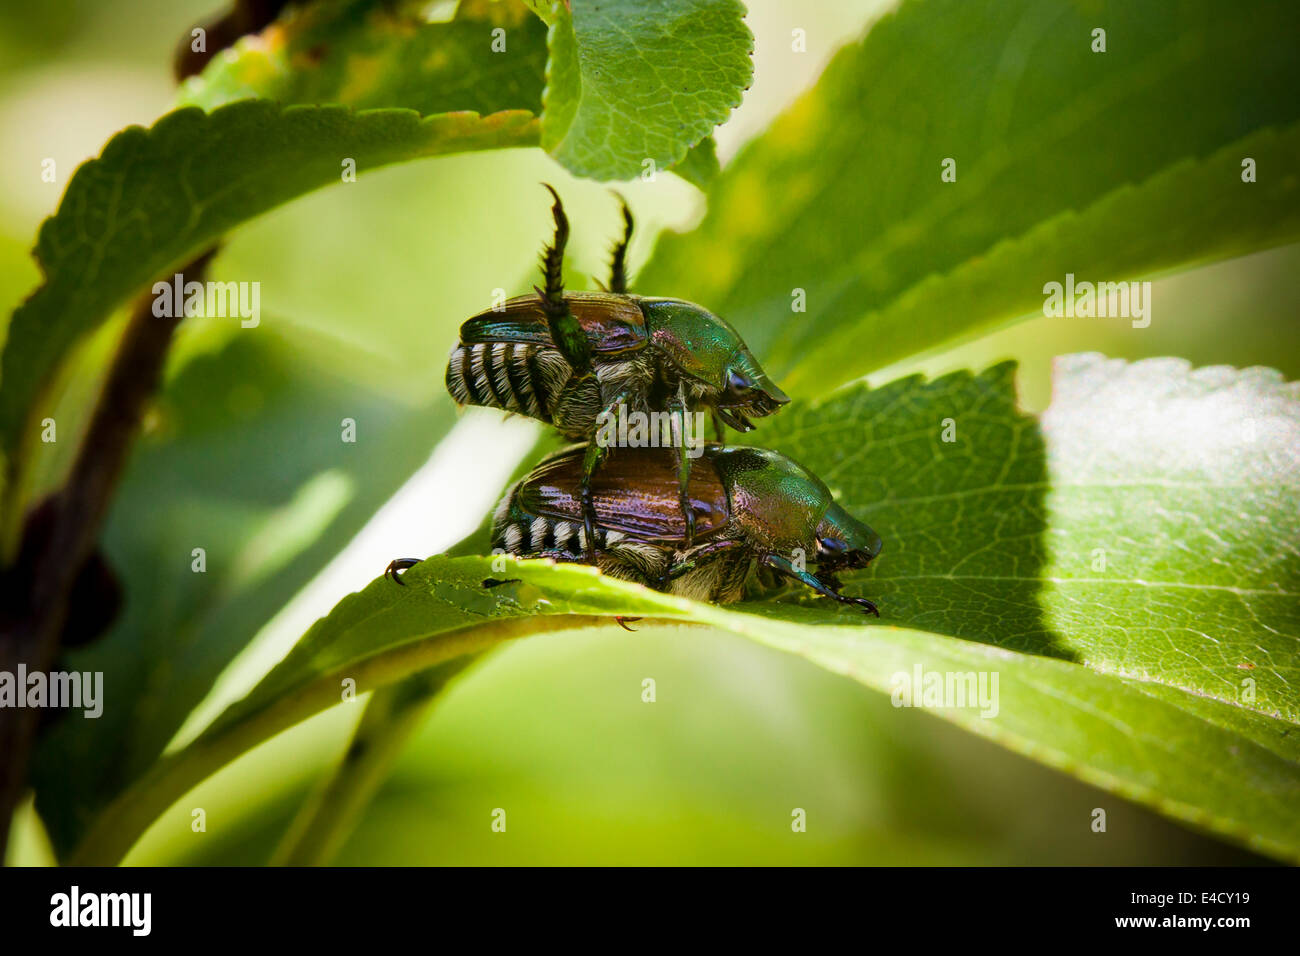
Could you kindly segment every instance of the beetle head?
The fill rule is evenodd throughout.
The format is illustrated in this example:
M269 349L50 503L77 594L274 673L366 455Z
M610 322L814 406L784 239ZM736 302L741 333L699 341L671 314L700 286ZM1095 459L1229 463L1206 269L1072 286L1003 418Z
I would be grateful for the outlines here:
M832 502L816 528L816 550L819 576L832 581L837 571L863 568L881 552L884 543L878 533L843 509L838 503Z
M729 426L743 432L754 428L747 416L760 417L770 414L789 402L788 398L768 377L733 327L723 319L694 304L680 300L643 298L638 301L647 319L651 340L683 373L706 387L721 418Z
M741 432L748 432L754 428L748 417L762 417L774 413L791 400L770 380L743 343L726 368L726 384L715 405L719 416L727 425Z
M755 548L784 552L811 545L818 577L838 590L835 572L863 568L881 552L883 543L876 531L841 508L824 482L799 463L775 451L753 447L710 444L704 454L715 467L726 489L732 516Z

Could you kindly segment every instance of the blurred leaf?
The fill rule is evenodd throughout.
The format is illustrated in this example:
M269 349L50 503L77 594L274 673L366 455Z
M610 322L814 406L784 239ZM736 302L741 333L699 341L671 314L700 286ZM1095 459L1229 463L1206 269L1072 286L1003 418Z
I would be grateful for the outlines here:
M371 696L342 758L308 801L300 809L277 848L276 861L288 865L323 865L331 862L422 721L437 696L445 690L448 682L480 656L466 655L377 689ZM446 552L449 557L484 553L490 550L491 518L489 513L474 532ZM563 443L548 434L519 462L509 484L527 475L540 459Z
M65 656L62 667L103 672L106 699L111 702L96 721L73 716L55 723L40 739L32 771L40 812L61 855L73 847L94 814L151 765L227 666L282 606L318 572L422 463L456 416L451 401L442 396L431 405L404 405L313 360L312 333L293 326L285 333L266 315L258 329L239 330L221 351L193 357L167 386L123 480L105 531L104 550L123 582L126 598L123 614L107 637ZM341 442L342 419L356 420L356 443ZM206 571L193 572L194 548L204 548Z
M1264 248L1300 236L1300 180L1288 173L1300 139L1300 66L1289 39L1300 30L1300 7L1284 0L1252 0L1232 7L1210 0L1139 4L1105 0L1085 5L1036 0L975 4L953 0L908 1L873 27L862 43L839 53L816 86L728 165L711 191L708 213L693 233L662 238L638 285L649 292L687 297L731 318L788 390L816 395L875 369L1043 308L1043 285L1074 272L1081 281L1115 281ZM1257 159L1258 183L1242 182L1242 158ZM1106 29L1107 52L1093 53L1092 29ZM791 311L795 289L806 293L806 313ZM947 159L955 160L955 182L940 179Z
M708 136L690 149L684 159L670 170L687 182L702 190L707 190L720 171L720 166L716 150L716 142L712 136Z
M272 865L323 865L329 863L353 831L362 813L391 771L392 766L426 718L435 699L458 674L477 659L467 654L377 690L371 697L338 765L303 805L280 842L272 858Z
M335 103L358 108L402 107L428 114L468 110L483 114L512 109L526 109L539 114L547 55L546 26L515 3L462 2L452 22L430 24L423 15L424 4L404 3L377 4L370 0L317 0L309 5L293 8L260 34L243 38L181 87L181 103L209 109L247 97L269 98L285 104ZM503 29L504 51L493 51L495 29Z
M455 682L408 746L336 862L342 865L682 865L804 865L1254 864L1261 859L966 732L953 723L892 706L887 694L862 692L862 685L729 632L644 621L633 635L596 627L503 646ZM319 751L322 736L336 754L356 708L342 705L304 722L235 761L174 804L125 858L129 865L258 865L305 797L304 763ZM482 823L484 806L508 808L511 836L505 842ZM199 840L190 833L190 809L198 805L223 822ZM1108 839L1078 824L1105 805ZM791 807L805 808L810 826L804 835L789 832ZM645 703L643 678L654 675L658 703Z
M521 2L539 18L548 25L554 23L558 15L557 10L557 0L521 0Z
M39 279L39 274L31 258L28 244L7 236L0 236L0 342L2 342L12 312Z
M1057 401L1039 423L1015 411L1010 365L924 383L912 378L872 391L860 387L782 414L764 437L823 476L842 504L880 530L887 546L873 573L858 576L848 589L880 598L884 626L870 626L859 613L797 591L787 600L767 600L729 609L694 603L602 577L586 566L509 562L504 572L485 558L432 558L408 572L402 589L382 578L342 601L246 699L232 706L189 748L167 758L108 809L77 856L83 862L109 862L125 851L151 819L205 776L252 745L337 701L342 680L351 676L360 692L523 634L594 623L613 614L689 620L746 635L888 692L897 674L990 672L998 674L997 714L985 717L977 706L938 708L939 715L1037 760L1268 853L1300 860L1300 736L1293 645L1300 632L1300 561L1293 546L1300 534L1300 387L1265 369L1188 368L1176 359L1127 364L1088 354L1065 360L1059 369ZM486 577L508 582L484 589Z
M509 585L494 592L479 584L490 572L490 562L479 558L433 559L426 569L441 571L438 582L404 589L381 577L364 591L344 599L327 618L320 621L294 649L245 699L233 705L187 748L162 758L102 814L74 858L105 860L122 854L157 814L206 775L275 732L268 727L284 729L340 701L348 679L358 695L459 657L494 646L502 640L603 621L591 613L606 613L626 602L627 596L605 592L593 574L582 576L595 593L591 603L577 597L561 599L551 619L537 619L531 606L521 606L514 597L518 589ZM653 612L660 598L647 590L641 608ZM387 656L372 653L383 646L393 652ZM402 601L389 596L399 590Z
M45 220L35 250L46 281L14 314L0 367L0 450L6 457L8 507L14 508L15 454L37 412L41 394L74 341L104 321L116 306L210 245L235 226L304 193L341 179L344 159L353 159L359 172L393 162L460 151L522 145L536 142L536 121L527 111L503 112L484 117L468 112L422 118L408 110L381 110L356 113L341 107L280 107L264 101L244 101L207 113L191 107L168 114L148 131L134 126L113 137L99 157L78 168L55 216Z
M548 71L542 118L542 146L573 174L596 179L629 180L643 173L647 159L660 171L676 165L738 106L752 79L753 36L743 22L744 8L737 0L571 0L572 13L564 3L553 6Z

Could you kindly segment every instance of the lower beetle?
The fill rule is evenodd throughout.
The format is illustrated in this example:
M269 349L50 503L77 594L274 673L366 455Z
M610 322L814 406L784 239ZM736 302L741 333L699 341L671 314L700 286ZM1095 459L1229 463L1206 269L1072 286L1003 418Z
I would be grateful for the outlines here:
M881 536L836 504L827 486L807 469L779 453L759 448L708 444L689 475L689 505L694 515L696 544L686 546L686 525L679 508L676 469L672 456L659 449L626 449L606 463L590 484L597 519L593 544L597 567L606 574L697 600L727 603L742 599L751 571L760 570L766 578L792 577L820 594L880 616L873 601L841 594L837 572L864 567L882 551ZM585 561L588 544L582 516L583 446L574 446L550 456L507 492L493 515L492 548L521 557L546 557L565 562ZM387 573L400 582L397 572L418 562L404 558L391 564ZM805 561L817 564L816 572L807 571Z
M555 237L541 257L545 285L465 321L448 361L444 382L457 403L501 408L553 424L569 439L587 441L582 480L586 508L579 518L591 538L596 518L590 502L590 479L606 458L607 448L595 439L601 422L626 411L642 413L669 412L683 422L687 412L710 411L721 441L724 424L743 432L753 429L750 418L770 415L790 399L770 380L732 325L700 306L677 299L646 297L628 294L625 258L634 221L624 204L625 234L615 247L608 289L603 292L565 292L562 279L562 263L570 227L557 193L548 185L554 200ZM692 464L683 429L678 434L678 497L688 545L695 533L685 491Z

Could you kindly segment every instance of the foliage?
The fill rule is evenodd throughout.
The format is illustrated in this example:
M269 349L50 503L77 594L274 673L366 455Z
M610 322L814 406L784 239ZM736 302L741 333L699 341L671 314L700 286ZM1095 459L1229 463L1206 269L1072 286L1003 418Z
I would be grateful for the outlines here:
M77 172L35 244L43 285L13 312L0 368L5 549L11 555L43 451L34 440L84 342L153 282L272 210L357 171L453 153L538 146L572 174L598 180L632 180L652 161L705 190L708 212L691 232L662 236L637 290L692 299L729 318L796 402L750 437L803 461L886 540L884 556L847 586L881 604L880 624L794 589L730 608L696 604L604 578L583 567L512 561L505 575L490 568L479 537L408 572L404 589L379 577L319 621L257 686L184 747L164 753L180 727L261 626L340 549L452 427L450 400L405 401L344 367L369 362L366 352L285 320L177 358L114 506L103 540L132 600L106 639L66 656L69 666L106 672L112 697L134 701L93 723L61 721L42 734L31 771L41 815L63 860L115 862L170 804L236 757L338 701L343 680L377 693L360 734L380 740L389 720L413 731L410 701L433 694L467 660L506 641L640 616L736 634L890 694L902 673L991 673L1000 678L999 712L931 707L956 726L1168 815L1280 858L1300 859L1297 639L1300 634L1300 389L1269 369L1194 368L1175 358L1129 363L1092 354L1060 359L1052 405L1038 417L1017 406L1014 365L866 386L861 376L1010 324L1040 310L1048 281L1139 280L1296 241L1300 226L1300 183L1284 171L1300 148L1295 5L1285 2L1061 5L1043 0L907 0L834 58L817 84L722 168L712 134L750 87L753 39L737 0L462 2L450 20L430 23L423 4L318 0L241 40L183 86L175 112L120 133ZM366 422L367 455L339 458L338 422L349 415ZM215 571L198 577L179 561L200 539ZM302 825L336 847L340 820Z

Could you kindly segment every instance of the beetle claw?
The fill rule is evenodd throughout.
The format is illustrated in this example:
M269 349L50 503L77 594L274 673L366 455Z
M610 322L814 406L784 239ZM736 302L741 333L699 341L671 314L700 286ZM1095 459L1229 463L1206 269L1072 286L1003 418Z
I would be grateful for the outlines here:
M872 614L878 618L881 616L875 603L866 598L845 598L841 600L860 606L865 612Z
M643 619L640 617L633 617L615 616L616 623L625 630L629 632L635 633L636 629L628 626L628 622L636 622Z
M387 567L384 573L384 577L393 581L400 586L405 586L400 573L420 563L422 559L404 558L402 559L394 559Z

